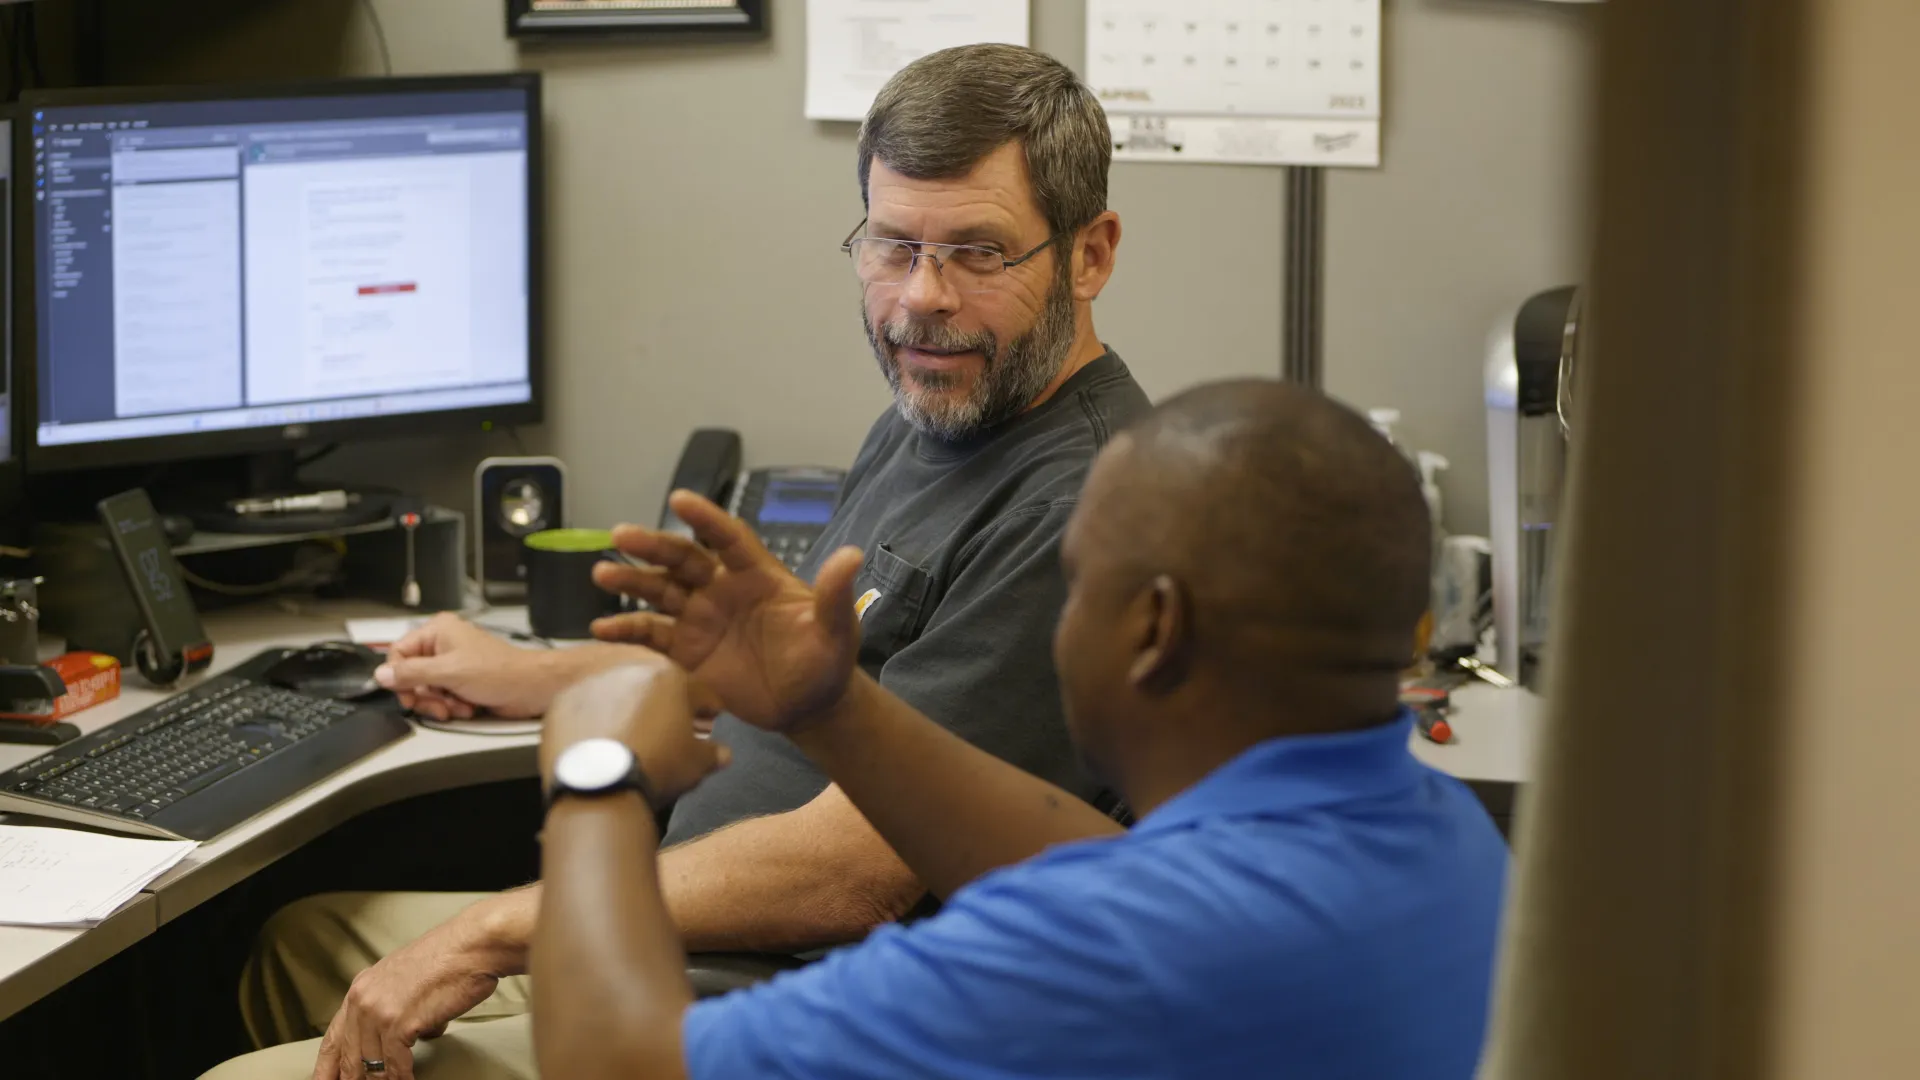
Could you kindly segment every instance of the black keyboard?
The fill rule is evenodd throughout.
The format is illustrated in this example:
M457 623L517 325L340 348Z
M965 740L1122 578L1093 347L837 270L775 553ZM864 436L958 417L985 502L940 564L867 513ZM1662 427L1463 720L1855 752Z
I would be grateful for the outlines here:
M345 703L301 694L257 681L257 675L286 653L276 649L162 703L125 718L0 775L0 810L76 821L125 832L208 840L412 731L395 702L385 694L377 703Z

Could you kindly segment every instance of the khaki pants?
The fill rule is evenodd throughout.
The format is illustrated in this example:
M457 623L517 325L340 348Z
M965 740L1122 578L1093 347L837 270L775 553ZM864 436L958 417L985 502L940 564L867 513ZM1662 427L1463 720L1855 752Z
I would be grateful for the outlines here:
M235 1059L206 1074L203 1080L304 1080L312 1075L320 1040L355 976L384 956L426 933L488 894L426 893L338 893L312 897L287 906L268 921L242 979L240 1005L250 1037L264 1050ZM421 1080L533 1080L537 1075L532 1043L529 978L520 976L502 980L494 994L450 1026L445 1036L415 1044L416 1076Z

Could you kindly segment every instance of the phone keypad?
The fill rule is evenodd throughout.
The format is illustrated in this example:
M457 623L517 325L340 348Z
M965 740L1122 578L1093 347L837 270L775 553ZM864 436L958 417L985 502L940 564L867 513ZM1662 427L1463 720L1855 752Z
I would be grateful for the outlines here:
M777 529L761 533L761 541L790 571L798 573L801 566L807 559L818 530L808 529Z

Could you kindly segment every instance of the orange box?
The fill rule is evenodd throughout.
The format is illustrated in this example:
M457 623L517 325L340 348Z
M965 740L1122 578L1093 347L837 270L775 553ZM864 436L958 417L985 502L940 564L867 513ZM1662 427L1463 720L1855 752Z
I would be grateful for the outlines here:
M116 699L120 695L121 683L120 664L115 658L104 654L85 652L73 652L56 657L45 664L59 674L66 686L66 692L54 702L53 712L43 715L0 714L0 718L24 720L46 724L54 723L87 708Z

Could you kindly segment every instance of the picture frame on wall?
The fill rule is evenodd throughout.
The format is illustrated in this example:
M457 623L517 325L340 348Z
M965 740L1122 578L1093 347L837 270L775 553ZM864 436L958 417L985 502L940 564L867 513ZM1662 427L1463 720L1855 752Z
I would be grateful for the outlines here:
M756 36L765 35L768 0L507 0L508 33L518 37L572 37L645 35Z

